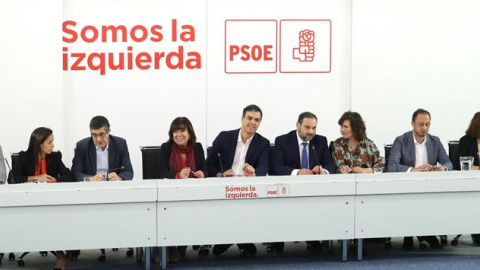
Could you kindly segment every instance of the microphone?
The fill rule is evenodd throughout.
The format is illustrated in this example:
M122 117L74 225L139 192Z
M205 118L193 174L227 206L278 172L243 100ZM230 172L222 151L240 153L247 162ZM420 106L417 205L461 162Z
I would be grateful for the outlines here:
M109 169L109 172L113 172L118 170L122 170L126 167L122 166L120 166L120 167L112 169Z
M320 166L319 160L315 151L315 146L312 145L311 150L314 154L315 159L317 167L318 166Z
M13 185L14 181L14 178L13 171L10 166L8 160L5 158L4 158L7 165L9 169L9 173L6 180L5 179L5 184L10 184L11 182ZM10 177L11 179L10 183L9 182L9 181Z
M218 153L218 157L220 164L221 173L221 177L224 177L224 173L223 164L221 160L221 155L222 154Z

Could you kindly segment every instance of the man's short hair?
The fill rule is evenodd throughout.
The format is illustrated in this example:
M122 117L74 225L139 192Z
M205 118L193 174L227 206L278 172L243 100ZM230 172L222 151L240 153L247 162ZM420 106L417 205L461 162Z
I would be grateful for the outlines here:
M304 112L299 115L297 122L301 125L303 123L303 119L306 118L313 118L317 121L318 121L316 115L312 113L307 111L308 112Z
M420 108L418 109L413 113L412 118L412 122L415 122L415 120L418 114L427 114L431 120L431 116L430 114L427 110Z
M243 109L242 118L244 118L246 114L246 113L251 111L255 112L259 112L261 116L261 120L263 118L263 114L262 111L259 106L252 104L247 106Z
M106 131L109 132L110 130L110 126L109 122L107 118L103 116L96 116L92 118L90 122L90 130L94 130L99 129L105 127Z

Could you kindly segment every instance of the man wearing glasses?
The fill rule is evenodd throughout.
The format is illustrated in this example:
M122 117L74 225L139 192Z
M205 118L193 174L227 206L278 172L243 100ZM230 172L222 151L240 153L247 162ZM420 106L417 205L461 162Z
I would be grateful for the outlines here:
M72 163L72 170L75 181L102 181L107 180L112 181L131 180L133 177L133 170L130 159L127 144L125 139L116 136L110 135L110 125L108 119L103 116L94 116L90 122L90 129L91 137L84 138L77 143L74 156Z

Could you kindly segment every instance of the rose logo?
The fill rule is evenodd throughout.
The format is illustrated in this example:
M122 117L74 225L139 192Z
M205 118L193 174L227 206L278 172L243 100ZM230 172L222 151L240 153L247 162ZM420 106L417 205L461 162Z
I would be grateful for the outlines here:
M299 38L300 42L313 42L315 38L315 34L314 31L306 29L307 30L300 31L299 34Z

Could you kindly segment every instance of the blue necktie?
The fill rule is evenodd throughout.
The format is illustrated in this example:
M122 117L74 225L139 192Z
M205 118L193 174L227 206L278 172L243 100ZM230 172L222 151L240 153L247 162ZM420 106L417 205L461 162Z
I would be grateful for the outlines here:
M302 155L301 168L303 169L307 169L309 168L308 163L308 159L307 148L308 144L307 142L303 142L302 144L303 146Z

